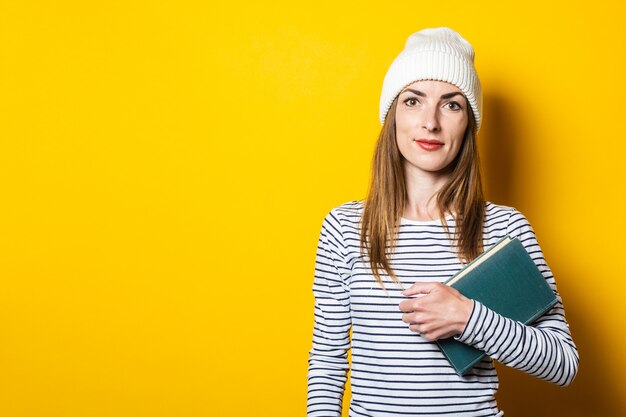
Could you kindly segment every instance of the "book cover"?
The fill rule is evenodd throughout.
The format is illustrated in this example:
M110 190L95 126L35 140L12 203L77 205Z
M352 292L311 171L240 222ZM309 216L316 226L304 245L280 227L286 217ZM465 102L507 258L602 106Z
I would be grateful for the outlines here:
M446 282L467 297L478 301L487 307L504 316L526 324L531 323L551 308L557 301L556 296L519 240L507 236L482 254ZM438 340L437 342L444 354L460 376L466 373L485 356L484 352L451 338Z

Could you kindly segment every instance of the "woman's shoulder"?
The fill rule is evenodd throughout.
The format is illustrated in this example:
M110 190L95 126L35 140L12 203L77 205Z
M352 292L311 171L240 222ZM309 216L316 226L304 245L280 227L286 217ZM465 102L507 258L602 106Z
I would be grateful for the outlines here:
M358 227L361 219L364 207L364 202L360 200L352 200L334 207L326 214L324 221L330 225L335 225L340 229L347 227L352 229Z
M486 221L487 225L499 225L506 226L507 234L518 234L523 229L531 229L528 219L516 208L509 206L495 204L491 202L486 202Z
M489 220L489 218L508 217L516 215L521 215L520 211L513 207L504 205L500 205L487 201L485 207L486 205L486 216Z
M361 214L364 208L364 200L351 200L335 207L331 210L338 212L350 215L351 214Z
M358 223L362 215L364 207L364 201L360 200L352 200L339 205L332 208L328 214L328 216L332 216L337 218L342 221L351 222L356 222Z

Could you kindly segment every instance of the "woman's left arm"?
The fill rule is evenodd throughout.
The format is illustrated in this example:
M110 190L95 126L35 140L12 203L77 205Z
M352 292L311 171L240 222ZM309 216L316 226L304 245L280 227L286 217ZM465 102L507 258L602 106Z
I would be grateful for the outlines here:
M456 339L484 351L491 357L506 365L562 386L570 384L577 373L579 360L578 352L571 335L565 316L562 300L556 288L556 283L539 246L534 232L526 218L519 212L515 210L510 217L507 230L508 235L519 239L556 295L558 302L553 308L530 325L526 325L498 314L478 302L474 302L474 308L463 332Z

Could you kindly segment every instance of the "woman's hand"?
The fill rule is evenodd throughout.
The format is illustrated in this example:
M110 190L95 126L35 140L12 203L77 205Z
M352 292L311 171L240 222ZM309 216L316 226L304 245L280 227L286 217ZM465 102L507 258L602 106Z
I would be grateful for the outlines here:
M432 341L457 335L462 333L466 326L473 309L473 300L469 299L450 286L436 282L419 283L419 281L403 292L406 297L418 294L426 294L422 296L403 301L399 304L400 310L404 313L402 320L409 325L410 330L419 333L427 340Z

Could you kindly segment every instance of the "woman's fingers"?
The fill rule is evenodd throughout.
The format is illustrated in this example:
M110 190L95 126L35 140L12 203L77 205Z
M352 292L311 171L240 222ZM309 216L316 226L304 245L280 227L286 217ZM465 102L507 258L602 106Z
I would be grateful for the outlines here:
M428 282L424 283L416 283L402 293L406 296L424 294L423 296L412 298L402 301L399 305L399 309L403 312L402 321L408 324L410 330L420 334L427 340L432 341L460 333L464 329L473 307L473 301L463 296L455 289L439 282Z
M420 294L428 294L438 286L443 284L436 282L415 282L409 289L404 290L402 294L406 296L410 296Z

